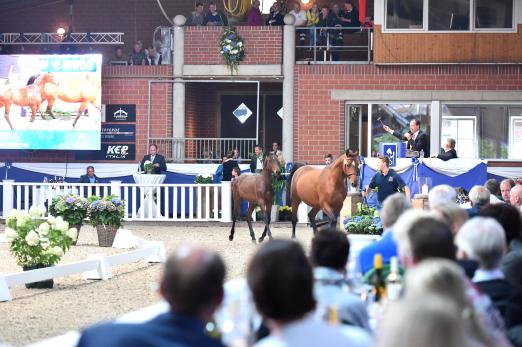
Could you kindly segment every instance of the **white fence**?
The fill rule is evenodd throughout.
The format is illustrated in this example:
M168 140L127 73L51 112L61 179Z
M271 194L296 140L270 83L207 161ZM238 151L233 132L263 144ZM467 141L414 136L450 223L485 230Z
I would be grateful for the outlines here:
M107 280L112 278L111 267L137 261L143 259L147 262L165 262L165 250L163 242L147 242L143 248L132 251L109 256L97 255L90 259L80 262L69 264L55 266L6 275L0 274L0 301L8 301L12 299L8 288L18 285L61 277L79 273L84 273L84 279L96 279Z
M109 183L87 184L73 183L34 183L16 182L12 180L4 180L2 184L3 192L2 203L3 201L2 217L6 217L12 209L27 210L33 205L44 205L47 209L53 197L60 195L72 193L84 197L95 195L102 197L112 194L118 196L125 201L126 206L125 215L125 220L130 221L212 221L231 222L231 182L225 182L218 184L145 184L123 183L119 181L113 181Z

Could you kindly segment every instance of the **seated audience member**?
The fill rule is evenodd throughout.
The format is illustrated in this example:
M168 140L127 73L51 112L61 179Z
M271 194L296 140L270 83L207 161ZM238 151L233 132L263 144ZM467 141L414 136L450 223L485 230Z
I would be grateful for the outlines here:
M86 174L80 176L79 183L99 183L99 178L95 175L95 171L93 166L88 166L86 169Z
M500 187L502 198L504 202L509 204L510 202L510 192L512 188L516 185L513 179L505 179L500 183Z
M490 198L490 193L485 187L481 186L475 186L471 188L469 193L469 197L471 205L471 208L467 210L470 218L472 218L479 215L480 210L485 206L489 204Z
M433 295L441 298L447 303L455 304L460 314L460 321L463 326L466 337L468 343L462 346L491 346L493 342L492 337L487 332L484 322L467 297L467 287L469 282L463 274L458 265L451 261L446 259L427 259L414 268L409 270L405 279L404 289L406 302L418 302L422 299L423 305L412 305L412 308L417 309L432 300L425 297ZM468 314L461 314L464 312Z
M422 297L398 302L387 308L381 320L379 329L380 333L377 338L376 347L471 347L467 343L464 327L461 317L461 312L456 305L442 297L431 295L423 295ZM423 302L419 306L419 301Z
M204 22L205 15L204 14L204 7L202 2L197 2L195 7L195 11L193 11L191 15L187 20L186 25L189 26L202 26Z
M127 59L124 53L123 48L124 47L118 46L115 49L113 58L111 59L110 64L111 65L127 65Z
M226 15L222 12L217 10L216 5L214 2L210 2L209 5L209 10L207 14L205 16L203 21L203 25L206 26L228 26L228 20Z
M147 60L146 61L146 65L161 65L162 63L162 55L158 52L157 52L155 48L151 47L148 50Z
M502 260L502 271L509 282L513 285L522 290L522 222L520 213L518 209L508 204L498 204L488 206L481 210L481 216L494 218L503 226L506 237L507 251Z
M445 144L443 149L441 149L441 153L436 156L436 158L438 158L444 161L447 161L451 159L457 158L457 154L455 148L456 141L452 138L448 138Z
M500 189L500 185L498 181L494 179L489 179L485 182L484 186L490 193L490 204L494 204L503 203L503 200L500 199L501 195Z
M352 1L346 1L344 5L344 9L340 14L341 19L340 17L341 22L344 27L359 27L362 25L360 24L358 11L354 8Z
M316 234L312 240L310 257L314 270L315 287L314 292L319 308L327 309L332 306L337 308L340 323L343 324L360 327L370 332L371 330L368 320L368 315L365 305L359 296L352 294L346 284L345 280L347 260L349 256L350 244L345 232L341 232L335 229L327 229Z
M295 2L293 6L293 10L288 13L291 14L296 18L295 25L296 27L300 27L308 25L307 24L307 16L305 11L301 9L300 4L299 2Z
M405 199L404 194L396 193L385 199L380 214L381 222L383 226L383 233L381 239L368 245L361 249L358 255L358 262L360 270L363 274L369 271L373 266L374 254L381 254L383 258L383 264L389 264L391 258L397 256L397 245L394 239L392 230L395 223L404 212L411 207L410 203Z
M522 186L520 185L515 185L510 191L510 204L522 211Z
M452 202L455 203L457 195L455 188L445 184L441 184L443 185L438 185L434 187L429 191L428 196L428 200L430 208L432 208Z
M140 42L139 40L135 42L133 47L133 51L129 58L129 64L132 65L146 65L147 55L144 49L143 50L143 45L141 41Z
M237 161L233 159L233 156L232 152L229 152L226 157L223 163L223 181L231 181L232 179L232 172L235 167L239 167Z
M234 148L232 152L233 152L233 159L237 161L238 161L242 160L241 155L239 151L239 149L235 148Z
M266 25L271 26L280 26L284 25L283 16L279 2L275 2L273 5L273 10L270 14L266 22Z
M479 268L476 272L472 280L479 289L490 297L504 319L507 327L510 328L522 324L522 291L509 283L501 270L501 261L506 248L506 240L504 231L502 227L497 221L492 218L486 217L476 217L465 224L456 236L455 242L458 248L458 256L464 258L469 258L474 259L479 262Z
M259 0L255 0L249 10L247 14L247 19L246 21L248 25L255 26L259 26L263 25L263 21L261 12L259 6L260 8L260 2Z
M83 332L78 347L91 346L120 347L145 346L224 346L221 342L205 334L205 324L212 320L214 312L219 306L223 298L223 283L225 276L225 266L221 258L216 253L196 248L181 247L176 250L174 254L169 257L161 280L160 289L161 294L170 306L170 312L162 314L151 320L140 324L107 323L88 328Z
M287 346L313 347L320 346L372 346L372 342L367 332L361 328L348 326L343 327L343 331L328 325L324 322L314 319L312 314L316 305L313 292L313 274L312 269L301 246L295 242L287 240L275 240L261 246L252 259L247 269L247 278L257 310L265 319L271 335L257 342L256 347Z
M332 155L332 154L329 153L325 155L324 158L325 165L327 166L331 165L334 161L334 159Z

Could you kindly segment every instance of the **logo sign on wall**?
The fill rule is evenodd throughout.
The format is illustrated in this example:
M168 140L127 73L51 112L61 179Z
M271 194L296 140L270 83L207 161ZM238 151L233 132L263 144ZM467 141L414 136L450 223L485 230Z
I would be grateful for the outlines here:
M75 159L78 160L135 160L135 143L128 144L101 144L101 151L77 151L75 154Z
M384 144L383 147L383 151L384 155L388 156L390 160L389 167L395 167L397 162L397 144Z
M136 104L106 104L106 122L136 122Z
M101 132L101 140L103 144L110 143L131 143L135 142L136 126L135 124L129 124L107 123L102 123Z

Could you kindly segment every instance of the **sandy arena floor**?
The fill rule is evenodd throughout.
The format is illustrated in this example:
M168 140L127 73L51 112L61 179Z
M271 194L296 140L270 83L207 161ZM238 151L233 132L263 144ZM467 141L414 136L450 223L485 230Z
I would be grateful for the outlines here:
M19 346L51 337L92 324L101 320L108 320L128 312L153 304L158 300L157 282L161 273L162 264L146 264L139 262L112 268L113 278L108 281L86 281L81 279L81 274L55 279L54 288L45 290L16 287L11 289L12 302L0 302L0 344ZM137 223L129 223L124 226L138 236L150 240L164 241L168 253L180 244L197 244L217 251L225 260L229 279L244 275L248 261L257 247L251 243L246 222L240 222L233 242L228 241L229 226L223 226L219 223L194 225ZM86 259L87 255L97 253L114 254L128 250L97 247L96 231L88 226L84 226L81 230L77 246L72 247L61 260L61 265ZM9 251L7 243L3 242L0 246L0 272L7 274L21 271ZM300 226L297 231L298 240L308 249L312 235L311 228ZM291 234L290 224L272 226L274 237L289 238ZM254 229L258 238L262 230L262 224L255 224ZM0 225L0 232L3 232L4 225Z

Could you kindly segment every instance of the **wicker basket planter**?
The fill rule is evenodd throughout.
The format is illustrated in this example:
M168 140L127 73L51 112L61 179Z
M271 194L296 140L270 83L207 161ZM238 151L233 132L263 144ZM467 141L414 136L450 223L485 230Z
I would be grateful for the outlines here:
M112 247L117 231L119 228L119 226L109 225L97 225L96 228L97 229L98 241L100 247Z

